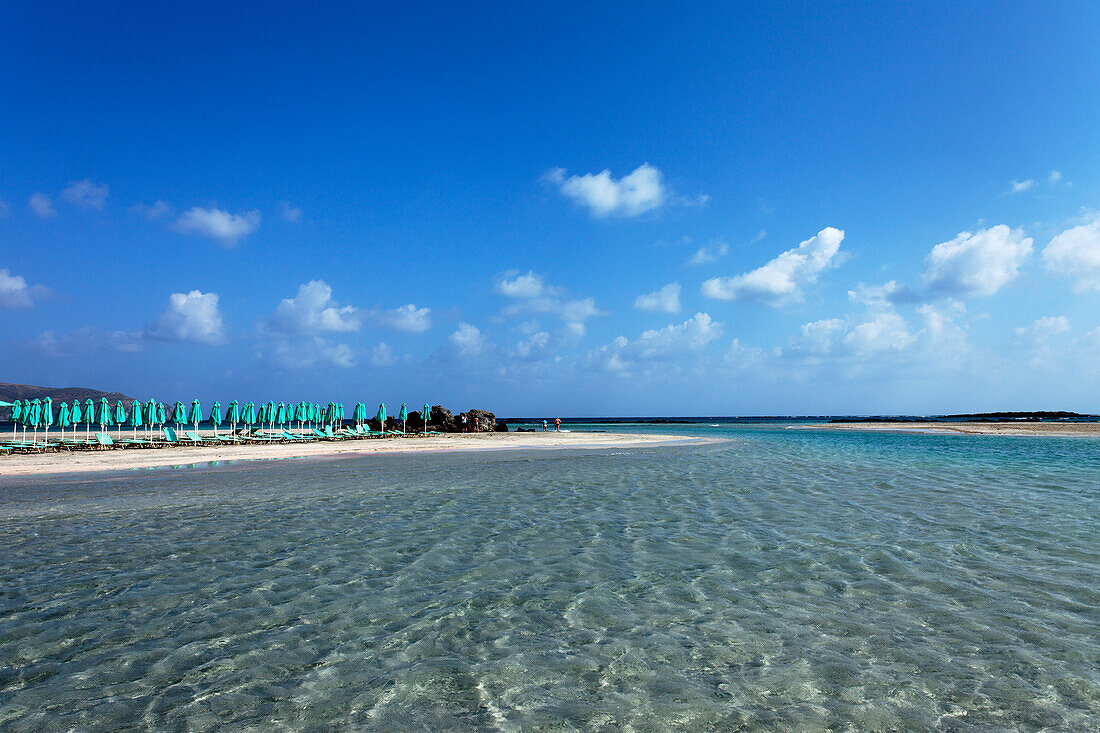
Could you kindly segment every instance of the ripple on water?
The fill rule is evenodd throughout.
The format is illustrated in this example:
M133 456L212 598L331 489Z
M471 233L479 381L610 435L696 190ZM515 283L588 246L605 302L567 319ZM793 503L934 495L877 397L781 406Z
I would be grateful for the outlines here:
M174 729L359 727L381 729L722 729L1095 730L1100 719L1100 534L1096 522L1100 466L1081 441L1013 441L1028 451L934 436L838 436L791 431L703 447L532 455L416 456L242 467L11 487L0 515L0 727L15 729Z

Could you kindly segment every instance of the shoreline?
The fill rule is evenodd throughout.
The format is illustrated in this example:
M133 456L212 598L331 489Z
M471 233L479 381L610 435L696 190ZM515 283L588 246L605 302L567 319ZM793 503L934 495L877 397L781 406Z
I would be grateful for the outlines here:
M803 429L843 430L910 433L916 432L923 433L978 435L1067 437L1100 437L1100 423L1092 422L1066 423L1050 422L959 422L955 423L935 422L911 422L901 423L867 421L848 423L826 423L804 426Z
M118 449L114 450L16 454L0 457L0 479L10 479L22 476L40 476L160 468L195 464L352 456L442 452L514 450L522 449L600 449L702 444L710 439L688 436L610 433L563 433L550 431L545 433L459 433L420 437L356 439L333 441L247 445L175 446L152 449Z

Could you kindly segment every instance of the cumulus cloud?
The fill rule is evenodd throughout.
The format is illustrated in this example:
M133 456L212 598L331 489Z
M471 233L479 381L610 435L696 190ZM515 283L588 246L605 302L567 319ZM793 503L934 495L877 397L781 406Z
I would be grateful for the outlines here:
M1032 187L1034 183L1034 179L1029 179L1022 181L1015 180L1011 181L1011 187L1009 191L1010 194L1020 193L1026 191Z
M1064 316L1042 317L1027 326L1015 328L1017 344L1024 345L1037 345L1045 343L1050 340L1053 336L1070 331L1071 327L1069 319Z
M154 221L169 218L172 214L172 207L165 201L158 199L151 205L138 204L130 208L132 212L137 214L150 221Z
M819 274L834 263L845 235L844 231L831 227L826 227L812 237L800 243L798 247L784 252L764 265L755 270L732 277L718 277L703 282L702 291L705 296L725 300L739 300L759 302L774 306L803 299L803 288L815 282Z
M279 367L290 369L312 368L322 364L335 366L341 368L350 368L356 366L354 352L347 344L331 342L319 335L302 339L275 339L260 349L258 356L267 360Z
M484 336L478 328L469 323L461 322L458 327L448 338L449 343L453 345L462 356L474 356L481 353L485 346L486 341Z
M410 333L423 333L431 328L430 309L426 307L419 308L410 303L391 310L383 311L376 314L377 319L382 326L398 331Z
M239 214L234 214L215 208L207 209L199 207L194 207L179 217L176 223L177 230L183 233L195 233L215 240L228 247L235 246L240 240L256 230L261 220L260 213L255 210Z
M156 322L145 328L142 335L151 340L175 342L187 342L211 345L219 345L227 342L222 319L219 309L219 296L215 293L203 293L197 289L186 293L170 293L168 304Z
M594 299L590 297L573 299L563 297L564 289L550 285L539 275L533 272L518 275L518 271L511 271L497 281L495 288L497 292L511 298L514 302L502 309L501 314L506 317L514 317L535 313L545 313L557 315L573 332L580 331L583 336L584 321L590 318L605 314L596 307Z
M96 184L87 179L71 182L68 187L63 190L61 195L66 201L82 208L101 210L109 193L109 186L105 184Z
M536 298L546 296L557 295L561 289L549 286L541 276L529 270L526 274L520 274L516 271L508 271L495 282L495 290L500 294L514 298Z
M612 215L632 217L660 207L666 200L668 193L663 183L661 172L655 167L645 163L621 179L615 180L608 169L596 174L574 175L567 177L565 169L555 169L546 174L546 179L558 187L562 194L587 207L594 216L601 217Z
M722 324L714 321L707 313L699 312L682 323L645 331L634 342L620 335L610 343L592 351L589 356L590 360L612 371L622 371L651 362L663 361L687 353L697 353L703 351L707 345L719 338L723 331Z
M719 258L728 254L729 250L729 245L725 242L721 240L716 240L708 246L700 247L696 251L688 261L687 264L692 265L701 265L716 262Z
M992 295L1017 276L1019 268L1031 253L1033 240L1018 229L1013 230L1005 225L998 225L975 233L962 232L953 239L936 245L926 257L923 278L930 289L936 292L964 296Z
M921 296L906 286L901 285L892 280L878 286L871 286L859 283L854 290L848 290L848 296L853 302L870 306L883 306L907 303L915 303L921 300Z
M1051 184L1055 184L1061 181L1062 177L1062 173L1057 170L1052 170L1048 176L1048 180Z
M1042 260L1049 270L1075 279L1076 290L1100 290L1100 216L1095 221L1068 229L1055 236L1043 251Z
M313 334L325 332L346 332L359 330L361 323L360 315L355 307L348 305L343 307L333 300L331 287L322 280L313 280L300 286L295 297L281 300L270 320L270 327L276 331L287 334Z
M371 365L380 368L394 365L397 361L390 346L385 342L381 342L371 351Z
M48 195L41 193L35 193L29 198L28 203L29 208L38 216L42 218L51 218L57 216L57 213L53 206L52 200Z
M279 205L279 213L281 218L285 221L293 223L300 223L303 218L303 212L300 208L292 206L289 202L283 201Z
M49 289L39 285L29 285L24 277L11 274L8 268L0 268L0 309L23 309L32 307L34 300L40 299L49 294Z
M679 313L681 309L680 297L681 286L677 281L666 285L654 292L639 296L635 299L634 307L642 310L657 311L671 313Z

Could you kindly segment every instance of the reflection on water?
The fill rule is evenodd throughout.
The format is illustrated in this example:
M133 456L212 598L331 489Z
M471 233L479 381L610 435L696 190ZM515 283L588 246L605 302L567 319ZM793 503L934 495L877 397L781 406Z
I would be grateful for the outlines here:
M869 730L1095 730L1100 719L1100 527L1100 459L1094 441L835 434L700 426L681 430L737 437L733 442L687 448L383 457L222 466L0 487L0 727L18 729L418 728L684 729Z

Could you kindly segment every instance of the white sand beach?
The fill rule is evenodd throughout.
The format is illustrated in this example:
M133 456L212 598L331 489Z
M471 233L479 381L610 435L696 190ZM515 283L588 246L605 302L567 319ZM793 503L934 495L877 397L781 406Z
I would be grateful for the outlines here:
M468 433L371 439L265 444L178 446L149 449L128 449L67 451L0 456L0 477L139 469L182 465L203 464L220 461L263 460L314 457L444 451L538 449L601 449L712 442L706 439L669 435L561 432L548 431L531 433Z

